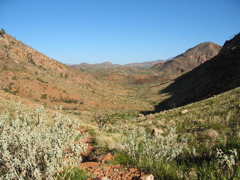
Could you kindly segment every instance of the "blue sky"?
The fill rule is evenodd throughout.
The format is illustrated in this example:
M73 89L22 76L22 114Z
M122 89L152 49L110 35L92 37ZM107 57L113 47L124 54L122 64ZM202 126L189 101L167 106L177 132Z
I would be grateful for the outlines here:
M135 62L151 61L161 59L166 59L175 56L200 43L210 41L222 45L236 34L240 32L240 0L124 0L0 0L0 28L4 28L6 32L24 43L54 59L63 63L79 64L83 62L92 63L100 63L105 61L109 61L116 64L125 64Z

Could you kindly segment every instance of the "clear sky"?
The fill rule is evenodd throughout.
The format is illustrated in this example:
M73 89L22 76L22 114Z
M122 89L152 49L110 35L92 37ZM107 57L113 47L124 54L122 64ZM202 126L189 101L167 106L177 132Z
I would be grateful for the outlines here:
M92 63L100 63L105 61L109 61L116 64L125 64L135 62L151 61L161 59L167 59L182 53L188 49L200 43L210 41L222 45L236 34L240 32L240 0L0 0L0 28L3 28L9 34L38 51L63 63L79 64L83 62Z

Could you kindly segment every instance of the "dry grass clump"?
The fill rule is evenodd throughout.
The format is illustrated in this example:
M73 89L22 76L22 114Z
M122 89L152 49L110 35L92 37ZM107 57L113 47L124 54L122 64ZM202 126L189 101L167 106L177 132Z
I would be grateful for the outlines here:
M124 148L124 147L121 143L121 141L120 143L121 135L119 134L113 134L115 133L108 134L104 133L101 133L97 134L95 138L98 145L98 146L102 147L106 147L110 150L123 150Z
M203 133L206 138L210 140L214 141L219 137L219 133L215 130L211 129L207 129L209 130L205 130Z

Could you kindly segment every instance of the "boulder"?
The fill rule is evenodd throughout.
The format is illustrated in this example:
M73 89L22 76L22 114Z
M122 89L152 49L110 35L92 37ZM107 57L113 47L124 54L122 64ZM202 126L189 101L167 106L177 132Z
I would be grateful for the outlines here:
M152 136L156 136L155 137L160 135L165 133L164 132L162 129L154 128L153 127L152 134L151 132Z
M142 175L140 178L140 180L154 180L154 176L152 174L148 174L146 175Z

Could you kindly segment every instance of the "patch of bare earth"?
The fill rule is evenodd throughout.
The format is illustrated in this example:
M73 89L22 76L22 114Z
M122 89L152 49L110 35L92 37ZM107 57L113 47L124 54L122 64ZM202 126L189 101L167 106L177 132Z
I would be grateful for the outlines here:
M114 155L113 155L109 153L105 153L93 158L90 154L96 150L96 149L93 145L92 138L90 135L82 141L88 144L88 149L87 153L83 154L83 161L79 166L80 168L85 170L90 174L91 174L93 178L89 178L86 180L140 180L144 180L149 177L150 179L148 180L153 180L153 175L146 175L142 172L141 172L136 168L125 168L124 166L120 165L114 165L108 162L113 161L114 161Z

